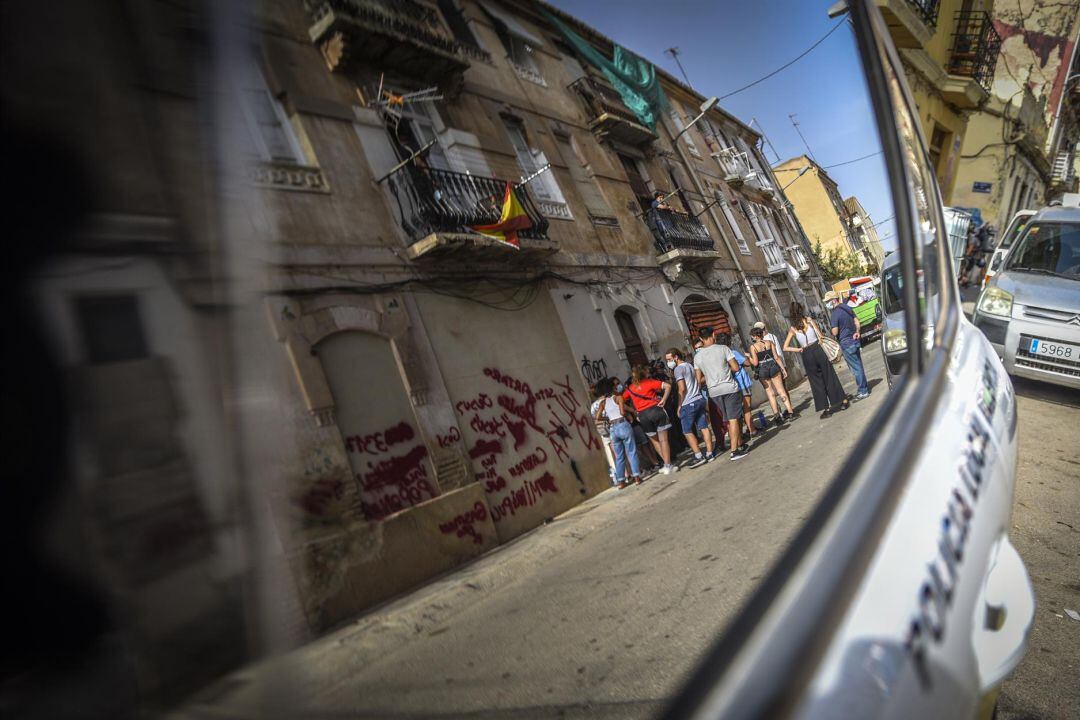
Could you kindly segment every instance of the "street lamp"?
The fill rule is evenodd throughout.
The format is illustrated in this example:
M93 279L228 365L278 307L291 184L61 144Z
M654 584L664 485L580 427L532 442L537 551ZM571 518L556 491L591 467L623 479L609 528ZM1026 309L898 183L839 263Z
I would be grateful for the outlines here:
M801 176L811 169L811 166L807 165L799 169L798 173L794 179L782 187L781 186L781 191L786 189L796 182Z
M676 134L673 140L673 144L677 143L678 139L691 127L701 119L706 113L717 105L718 101L718 97L710 97L701 104L699 108L699 114L694 118Z

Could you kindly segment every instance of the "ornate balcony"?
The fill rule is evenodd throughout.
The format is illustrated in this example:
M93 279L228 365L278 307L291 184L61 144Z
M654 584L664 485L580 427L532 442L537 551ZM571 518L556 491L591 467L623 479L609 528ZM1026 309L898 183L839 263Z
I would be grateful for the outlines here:
M803 248L798 245L793 245L786 248L790 263L797 270L801 273L805 273L809 271L810 265L806 254Z
M653 236L656 249L662 259L688 256L713 258L716 254L715 244L704 225L696 218L690 215L672 210L652 209L646 213L645 220Z
M900 48L922 48L929 42L937 25L939 12L940 0L875 0L888 27L895 45Z
M758 243L766 262L766 267L768 274L779 274L785 272L787 264L780 246L773 240L769 240L764 242Z
M468 226L496 224L499 220L506 186L505 180L421 167L411 164L396 171L388 180L402 227L412 242L408 252L412 259L444 256L448 251L466 249L474 259L507 258L506 252L517 252L498 242L470 230ZM555 252L558 245L547 237L548 221L539 211L525 187L513 191L532 222L532 228L519 232L520 255L533 258Z
M753 168L745 152L730 148L723 148L712 155L719 163L723 169L726 183L733 188L741 188L758 195L760 199L770 199L774 194L774 189L769 178Z
M469 64L469 57L476 57L484 51L463 46L452 37L434 10L413 0L305 0L305 5L312 21L309 31L310 38L320 49L329 68L334 71L350 72L357 65L372 65L379 69L391 70L420 81L455 86Z
M994 27L991 17L986 12L958 11L956 15L956 21L951 54L947 70L949 76L943 91L945 98L962 108L973 108L982 103L988 96L991 87L1002 40Z
M607 83L595 77L585 76L568 85L581 99L589 119L589 127L600 140L610 139L634 145L650 142L658 137L653 131L641 124L637 117L626 107L618 93Z

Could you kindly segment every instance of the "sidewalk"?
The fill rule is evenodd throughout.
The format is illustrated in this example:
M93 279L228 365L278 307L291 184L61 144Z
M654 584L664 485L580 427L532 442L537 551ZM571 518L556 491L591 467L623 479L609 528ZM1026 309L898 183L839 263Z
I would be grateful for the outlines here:
M242 718L326 715L356 717L648 717L656 714L796 529L844 458L821 452L822 439L848 436L852 442L887 392L878 378L875 396L826 421L814 414L806 382L792 390L792 401L804 414L784 428L769 430L746 458L735 463L725 458L697 469L652 478L639 487L605 491L541 527L289 654L253 665L225 678L172 716L178 718ZM870 377L881 378L881 361L865 353ZM841 379L850 391L851 375L841 366Z

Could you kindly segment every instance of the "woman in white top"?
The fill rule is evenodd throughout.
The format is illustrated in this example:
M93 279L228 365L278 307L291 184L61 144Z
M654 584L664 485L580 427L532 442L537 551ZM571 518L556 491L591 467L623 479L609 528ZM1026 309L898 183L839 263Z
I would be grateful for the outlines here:
M625 472L627 460L629 460L630 473L635 484L641 484L640 469L636 445L631 425L626 416L628 412L622 394L616 391L614 382L610 379L604 379L597 384L597 391L601 399L595 418L598 422L607 419L609 436L615 457L615 471L614 480L617 488L622 489L626 487Z
M822 412L821 418L828 418L833 412L847 408L850 404L837 375L820 344L821 332L814 320L807 316L802 306L797 302L792 302L789 317L791 324L784 343L783 350L801 354L815 403L815 411ZM798 341L798 346L791 345L793 340Z

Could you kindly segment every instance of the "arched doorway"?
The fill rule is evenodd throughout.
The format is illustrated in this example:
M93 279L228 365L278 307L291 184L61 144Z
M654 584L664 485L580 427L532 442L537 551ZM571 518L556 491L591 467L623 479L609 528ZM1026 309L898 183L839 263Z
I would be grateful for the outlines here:
M700 329L704 327L710 327L717 333L725 332L730 334L731 328L727 312L719 302L704 297L700 295L690 295L683 302L680 307L691 333L692 337L696 338Z
M614 315L625 349L627 362L632 366L640 364L647 364L648 359L633 317L637 310L620 308L615 311Z

